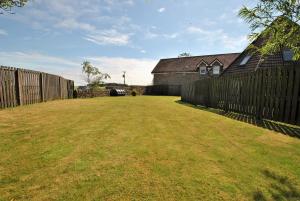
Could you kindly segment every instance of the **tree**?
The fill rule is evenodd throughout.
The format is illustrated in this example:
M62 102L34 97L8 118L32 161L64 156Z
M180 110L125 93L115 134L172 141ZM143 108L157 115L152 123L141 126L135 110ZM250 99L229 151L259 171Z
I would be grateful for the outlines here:
M14 7L21 7L25 6L25 4L29 1L27 0L0 0L0 12L1 14L1 10L8 12L11 12L11 9Z
M85 76L85 80L89 86L93 88L99 86L104 83L103 80L111 78L109 74L105 73L101 73L98 68L93 66L89 61L84 61L82 64L82 71L86 77Z
M258 36L263 37L269 39L259 47L252 44L249 48L258 52L263 56L273 54L280 51L284 48L288 48L293 51L294 55L293 59L296 60L300 59L300 28L299 24L300 20L300 0L259 0L256 6L252 8L242 7L239 12L239 16L243 18L250 26L252 32L249 37L251 40L255 40ZM264 29L264 31L260 31Z
M192 55L190 53L184 52L180 54L179 55L178 57L180 58L181 57L190 57Z

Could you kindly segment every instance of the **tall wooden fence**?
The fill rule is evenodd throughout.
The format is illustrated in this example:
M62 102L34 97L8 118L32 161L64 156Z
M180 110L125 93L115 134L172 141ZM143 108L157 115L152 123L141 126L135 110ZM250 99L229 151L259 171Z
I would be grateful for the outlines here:
M24 105L48 101L52 100L61 99L73 98L74 82L71 80L67 80L63 78L58 76L40 72L9 67L0 66L0 108L14 107L20 105Z
M300 64L294 64L294 65L277 68L258 69L258 70L254 72L235 75L224 76L217 78L211 78L190 83L185 84L182 88L182 101L188 102L197 105L201 105L244 114L256 116L259 119L267 119L300 125Z

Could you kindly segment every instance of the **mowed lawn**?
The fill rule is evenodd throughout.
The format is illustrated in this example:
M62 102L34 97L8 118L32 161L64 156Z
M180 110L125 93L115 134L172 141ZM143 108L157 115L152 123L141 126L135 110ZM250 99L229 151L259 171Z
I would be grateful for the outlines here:
M300 140L215 114L178 103L179 98L175 97L115 97L56 101L4 110L0 111L0 201L23 200L33 201L54 200L189 200L300 200Z

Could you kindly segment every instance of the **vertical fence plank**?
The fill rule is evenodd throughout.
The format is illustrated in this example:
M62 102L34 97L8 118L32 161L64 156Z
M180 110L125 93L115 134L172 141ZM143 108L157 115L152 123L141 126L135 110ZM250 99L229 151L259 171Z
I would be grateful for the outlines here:
M297 104L298 106L299 93L300 77L300 68L296 68L294 67L295 72L294 87L292 97L291 114L290 121L292 124L296 124Z
M0 68L0 108L4 108L4 101L3 94L4 94L2 89L3 85L3 71L1 67Z
M293 85L294 83L294 68L290 66L288 68L288 84L287 91L286 104L285 113L285 117L284 121L287 123L291 122L290 121L291 104L292 102Z

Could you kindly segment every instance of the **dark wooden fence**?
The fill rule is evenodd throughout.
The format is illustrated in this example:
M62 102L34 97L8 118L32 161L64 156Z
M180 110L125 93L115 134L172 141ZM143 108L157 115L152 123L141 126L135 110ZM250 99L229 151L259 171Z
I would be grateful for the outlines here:
M255 72L224 76L217 78L211 78L186 84L182 88L182 101L198 105L203 105L209 107L255 116L259 119L267 119L300 125L300 64L294 64L294 65L276 68L259 69Z
M175 96L180 96L181 94L181 85L154 85L152 86L146 86L145 91L145 95L158 95Z
M34 71L15 68L10 67L6 67L0 66L0 108L14 107L20 105L24 105L42 102L59 99L73 98L74 82L55 75Z

